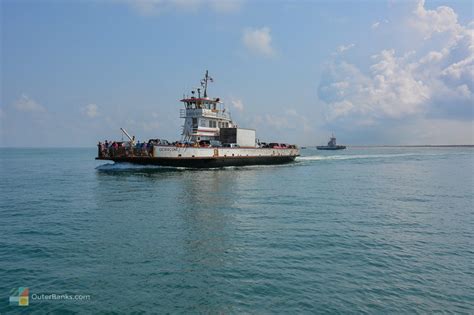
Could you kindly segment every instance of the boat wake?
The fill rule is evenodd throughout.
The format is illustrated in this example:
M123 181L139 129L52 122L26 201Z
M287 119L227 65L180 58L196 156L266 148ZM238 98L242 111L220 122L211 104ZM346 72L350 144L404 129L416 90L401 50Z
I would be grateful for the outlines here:
M96 170L101 171L107 172L108 171L112 172L119 171L126 171L147 170L170 170L185 169L187 168L175 167L170 167L155 165L143 165L128 163L108 163L106 164L100 165L95 168Z
M403 153L399 154L383 154L361 155L334 155L328 156L324 155L304 156L297 157L295 161L321 161L342 160L365 159L370 159L391 158L395 158L413 156L420 155L413 153Z
M97 166L96 171L107 173L121 172L125 173L130 172L167 172L192 170L196 171L205 170L244 170L261 169L281 167L287 167L298 166L299 162L301 163L315 161L333 161L356 160L385 159L410 158L416 160L432 157L442 157L446 155L461 154L470 154L468 153L454 153L439 153L435 154L431 153L405 153L383 154L366 154L352 155L348 154L334 155L322 155L300 156L295 159L296 163L291 163L276 165L258 165L236 166L232 166L198 169L200 168L177 167L153 165L142 165L124 162L116 163L109 163Z
M158 172L181 171L209 171L215 170L219 171L226 170L245 170L260 169L280 167L287 167L292 165L292 163L285 164L263 165L230 166L221 167L205 168L176 167L170 166L148 165L142 165L123 162L118 163L109 163L97 166L95 169L100 172L109 173L116 173L139 172Z

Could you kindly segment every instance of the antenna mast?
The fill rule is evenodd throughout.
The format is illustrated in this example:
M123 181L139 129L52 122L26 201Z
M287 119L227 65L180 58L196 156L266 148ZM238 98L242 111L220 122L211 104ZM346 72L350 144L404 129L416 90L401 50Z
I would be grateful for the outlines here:
M208 74L208 70L206 70L205 78L202 80L201 81L201 85L204 89L204 93L203 97L206 98L207 96L207 89L208 81L213 82L213 80Z

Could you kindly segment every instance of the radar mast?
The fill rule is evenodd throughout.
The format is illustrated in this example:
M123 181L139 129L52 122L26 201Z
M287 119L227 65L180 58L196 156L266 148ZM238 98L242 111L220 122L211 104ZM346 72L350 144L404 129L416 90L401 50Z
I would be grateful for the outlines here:
M206 98L207 96L207 88L208 82L213 82L213 78L208 75L208 71L207 69L205 75L204 79L201 80L201 85L204 89L204 93L203 97Z

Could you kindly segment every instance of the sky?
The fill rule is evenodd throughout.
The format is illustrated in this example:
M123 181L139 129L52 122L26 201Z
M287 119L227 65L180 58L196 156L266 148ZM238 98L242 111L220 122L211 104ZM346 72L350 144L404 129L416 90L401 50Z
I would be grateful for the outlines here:
M0 0L1 36L0 147L92 147L100 140L122 138L120 126L142 141L151 138L179 140L183 120L179 118L180 99L198 85L207 69L215 81L209 85L209 96L221 98L239 127L255 128L261 141L296 143L300 145L317 145L326 143L333 132L341 144L355 145L474 144L474 10L472 1L425 1L367 0L363 1L177 0L14 0Z

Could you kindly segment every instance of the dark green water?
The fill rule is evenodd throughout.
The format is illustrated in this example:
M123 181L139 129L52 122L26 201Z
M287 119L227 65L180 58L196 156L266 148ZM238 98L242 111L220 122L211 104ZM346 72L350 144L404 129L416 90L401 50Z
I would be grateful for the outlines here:
M0 209L0 313L153 313L286 313L430 313L435 312L474 313L474 148L351 148L342 152L303 151L304 156L291 165L203 170L146 169L130 166L114 166L94 161L95 149L0 149L1 192ZM29 307L9 306L10 290L18 287L30 287ZM32 294L51 294L90 295L90 300L32 300Z

